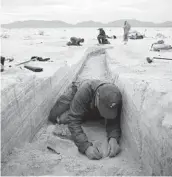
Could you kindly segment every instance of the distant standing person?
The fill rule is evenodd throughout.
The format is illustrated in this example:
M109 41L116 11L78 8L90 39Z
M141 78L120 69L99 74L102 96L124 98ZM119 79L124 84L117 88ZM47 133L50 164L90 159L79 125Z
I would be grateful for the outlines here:
M68 46L72 45L77 46L81 46L81 44L79 44L84 42L84 39L83 38L71 37L70 40L71 41L67 43Z
M128 41L128 35L131 28L130 24L126 21L124 23L124 28L123 26L124 32L124 43L125 45Z

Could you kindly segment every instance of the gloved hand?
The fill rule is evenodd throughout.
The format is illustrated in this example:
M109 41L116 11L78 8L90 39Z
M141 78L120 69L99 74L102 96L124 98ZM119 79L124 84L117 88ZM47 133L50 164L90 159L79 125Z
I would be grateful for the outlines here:
M101 154L96 147L92 146L89 146L85 152L86 155L89 159L94 160L98 160L102 158L102 155Z
M101 147L102 157L104 158L108 157L108 156L110 152L110 147L109 143L107 139L106 139L102 142Z
M109 143L110 148L109 157L115 157L120 151L120 147L115 138L110 138Z
M93 144L93 146L97 148L100 153L102 157L103 158L104 158L108 157L110 150L110 148L109 143L107 137L105 140L101 141L95 141Z

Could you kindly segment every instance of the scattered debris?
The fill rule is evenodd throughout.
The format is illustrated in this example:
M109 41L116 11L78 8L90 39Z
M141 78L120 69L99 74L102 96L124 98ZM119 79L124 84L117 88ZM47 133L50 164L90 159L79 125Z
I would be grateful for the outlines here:
M6 39L10 37L10 35L6 34L1 34L1 36L0 37L4 39Z
M39 31L38 34L40 35L44 35L44 31Z
M128 35L129 39L137 40L135 39L143 39L144 38L144 34L143 36L140 32L136 31L132 31L131 33L130 31L129 37Z
M172 48L172 46L168 44L165 44L164 40L158 40L158 41L154 43L151 45L151 49L150 50L154 51L158 51L158 52L162 50L171 50Z
M156 38L168 38L166 36L161 33L157 33L155 37Z

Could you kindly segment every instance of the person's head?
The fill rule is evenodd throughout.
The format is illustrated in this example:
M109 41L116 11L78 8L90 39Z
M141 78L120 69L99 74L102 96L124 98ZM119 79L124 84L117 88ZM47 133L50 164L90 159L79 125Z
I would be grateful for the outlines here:
M101 31L104 29L102 28L97 29L100 31Z
M112 119L116 118L117 114L118 114L118 110L119 106L120 105L122 101L122 97L120 92L118 88L115 85L111 84L106 84L104 85L99 87L97 91L95 100L96 104L97 109L98 108L100 115L106 119Z
M84 43L82 42L84 42L84 37L83 39L82 37L80 42Z
M72 44L72 42L67 42L67 44L65 45L71 46Z

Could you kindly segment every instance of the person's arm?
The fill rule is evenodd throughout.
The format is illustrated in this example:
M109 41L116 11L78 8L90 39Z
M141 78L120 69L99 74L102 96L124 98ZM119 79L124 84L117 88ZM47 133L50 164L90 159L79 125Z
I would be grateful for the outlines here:
M69 116L69 122L68 126L72 136L72 138L74 142L78 148L79 151L84 154L88 147L92 145L93 144L89 142L87 137L82 128L81 125L83 121L83 119L84 113L88 111L87 109L88 103L89 105L91 95L90 94L89 90L87 87L87 85L84 86L86 87L84 87L77 91L77 92L71 104Z
M109 37L107 34L106 37L107 38L111 39L113 37Z
M119 108L117 116L115 119L107 119L106 122L106 127L107 137L109 141L110 139L111 138L115 138L117 141L119 145L119 142L121 135L120 119L121 107L121 105L119 105Z

